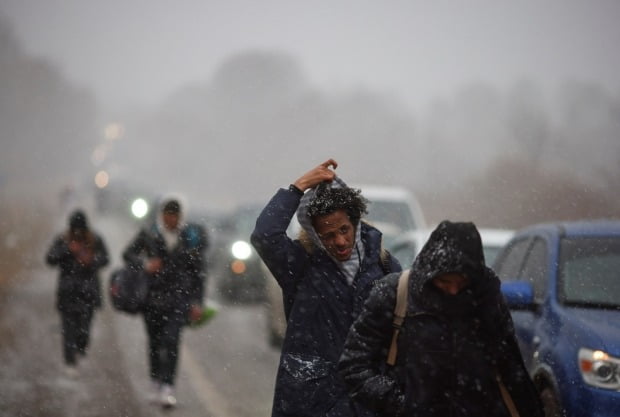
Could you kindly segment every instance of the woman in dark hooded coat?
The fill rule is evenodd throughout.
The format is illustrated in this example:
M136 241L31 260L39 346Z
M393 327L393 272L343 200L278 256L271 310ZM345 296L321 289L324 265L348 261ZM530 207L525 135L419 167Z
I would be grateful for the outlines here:
M521 417L540 417L544 415L535 387L526 370L516 340L511 318L500 291L500 281L492 270L486 267L479 233L473 223L456 223L444 221L436 228L414 262L409 276L407 312L398 341L398 353L395 367L385 365L386 354L393 334L393 320L399 274L391 274L383 279L370 295L361 314L351 328L339 364L339 369L353 398L385 416L445 417L476 416L511 417L508 402L503 399L498 380L502 381Z
M52 266L58 266L60 270L56 296L56 306L60 313L62 321L63 349L65 363L68 367L67 372L72 376L76 375L76 364L78 355L84 356L89 342L90 328L95 309L101 306L101 295L98 271L109 263L109 259L107 249L101 237L89 229L86 216L82 210L76 210L69 216L69 227L67 231L56 237L46 255L46 262Z

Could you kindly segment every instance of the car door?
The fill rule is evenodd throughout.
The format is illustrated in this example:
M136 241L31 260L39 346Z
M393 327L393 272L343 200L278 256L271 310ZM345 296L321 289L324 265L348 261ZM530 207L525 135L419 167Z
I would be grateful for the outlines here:
M503 282L517 281L525 279L524 270L529 251L532 245L532 238L526 235L525 237L515 238L499 255L494 265L494 269ZM527 367L529 368L532 362L533 353L532 340L533 336L532 329L534 317L531 311L526 309L520 310L512 309L511 314L514 323L516 336Z
M520 347L526 366L530 369L535 366L539 348L541 343L548 333L548 329L543 328L549 324L543 319L545 314L544 307L547 296L547 290L549 275L547 259L548 259L548 253L546 241L541 238L537 237L530 242L518 279L527 281L531 283L533 287L534 297L534 303L529 309L515 310L512 313L513 319L515 323L515 330L519 339Z

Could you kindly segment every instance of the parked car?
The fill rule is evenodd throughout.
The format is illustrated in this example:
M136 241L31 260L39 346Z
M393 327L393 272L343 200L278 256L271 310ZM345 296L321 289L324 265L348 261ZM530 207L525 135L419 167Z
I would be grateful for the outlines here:
M265 276L261 265L262 261L250 243L250 236L262 207L258 205L242 205L233 211L222 224L218 236L216 254L213 258L213 275L216 279L218 292L222 300L226 302L257 302L265 300Z
M391 254L396 257L404 268L411 266L415 258L427 240L432 230L430 229L421 229L406 232L395 238L387 247ZM509 229L489 228L479 228L482 241L485 260L488 265L492 265L497 254L510 239L513 235L514 231Z
M502 289L512 314L519 343L528 369L540 393L547 416L586 417L605 417L620 416L620 221L584 221L580 222L542 224L529 227L517 233L497 258L493 267L502 280Z
M352 185L353 188L361 189L363 196L369 200L368 213L363 219L382 231L384 247L388 247L397 236L414 230L426 228L426 222L420 206L414 194L402 187L394 186L364 185ZM266 278L266 301L267 332L269 343L276 347L281 345L286 329L286 320L284 316L282 294L279 285L266 266L261 264ZM286 233L294 239L299 235L300 227L295 216Z

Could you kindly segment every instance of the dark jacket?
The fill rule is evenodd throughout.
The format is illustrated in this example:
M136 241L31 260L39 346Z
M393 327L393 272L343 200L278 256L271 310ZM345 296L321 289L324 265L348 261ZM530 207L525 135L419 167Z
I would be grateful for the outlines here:
M60 270L56 295L56 308L62 312L87 312L101 306L101 292L98 271L109 263L109 259L107 249L101 237L90 231L88 237L89 242L88 247L93 253L93 261L88 266L79 262L69 249L69 237L68 233L63 234L56 237L46 255L46 261L49 265L58 266Z
M154 224L150 228L141 230L123 253L123 258L132 269L141 270L145 259L152 257L160 257L164 263L162 269L158 274L149 275L149 295L147 301L147 308L155 308L159 310L175 311L182 314L187 314L190 305L203 305L205 278L205 266L204 255L208 244L206 232L202 226L194 224L181 226L177 246L168 249L159 228Z
M522 417L542 417L543 413L535 387L527 373L517 344L511 318L499 289L500 283L494 272L485 266L479 235L473 224L443 222L433 233L414 262L410 275L407 315L398 342L398 355L395 367L386 369L386 353L393 334L392 322L399 274L391 274L383 279L372 292L348 336L339 367L353 398L386 416L453 417L477 416L506 417L510 415L502 399L496 378L498 374L510 393ZM444 295L429 282L436 276L448 272L462 273L471 278L471 287L454 296Z
M337 372L336 367L348 329L359 312L374 283L385 275L380 256L381 248L381 232L362 222L361 236L365 253L362 264L353 284L349 285L335 262L322 249L305 247L299 240L291 240L286 234L286 230L300 202L299 194L288 190L280 189L258 217L251 239L253 245L282 288L287 322L287 331L284 339L276 383L272 416L314 417L323 416L339 402L338 407L345 407L342 416L367 415L362 411L357 412L348 404L349 400L344 385ZM401 268L397 261L389 257L389 270L398 272Z

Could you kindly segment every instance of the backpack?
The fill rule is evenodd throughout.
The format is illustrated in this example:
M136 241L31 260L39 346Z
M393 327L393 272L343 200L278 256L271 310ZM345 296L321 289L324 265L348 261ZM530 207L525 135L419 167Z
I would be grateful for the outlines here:
M135 270L127 265L112 272L109 281L109 294L113 307L117 310L131 314L137 314L143 310L147 300L149 289L148 275L143 270Z

